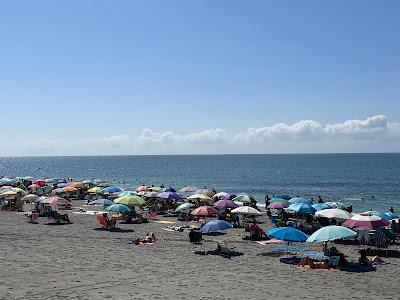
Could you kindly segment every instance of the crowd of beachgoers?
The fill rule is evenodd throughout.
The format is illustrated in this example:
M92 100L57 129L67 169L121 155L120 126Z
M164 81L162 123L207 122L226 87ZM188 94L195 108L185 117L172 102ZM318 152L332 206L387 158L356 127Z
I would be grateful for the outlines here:
M71 179L35 179L31 177L8 178L3 176L0 180L0 210L24 212L31 223L38 223L40 218L46 218L57 224L73 222L72 214L86 214L95 215L100 229L109 231L118 230L118 223L137 224L163 219L166 225L172 217L177 222L182 221L183 226L167 226L164 230L188 232L188 240L194 244L201 244L204 235L217 235L233 228L243 228L243 239L257 242L261 244L288 243L279 249L285 252L295 252L307 248L298 243L320 243L324 247L322 252L287 259L286 263L315 268L338 268L348 263L345 255L337 250L335 246L328 247L328 242L343 244L352 244L367 245L360 252L359 265L373 269L374 264L381 262L381 258L376 256L380 249L387 249L390 244L395 244L400 233L399 219L392 206L386 213L372 210L353 214L352 206L337 202L326 201L320 196L313 198L292 197L288 195L266 195L262 205L255 198L247 194L236 195L228 192L218 192L214 188L185 186L178 190L170 187L148 185L144 184L130 190L99 180L90 180L78 181ZM135 244L152 244L158 241L154 233L148 232L146 236L126 241ZM223 254L230 249L220 243L217 250ZM267 221L272 225L266 230L260 227Z

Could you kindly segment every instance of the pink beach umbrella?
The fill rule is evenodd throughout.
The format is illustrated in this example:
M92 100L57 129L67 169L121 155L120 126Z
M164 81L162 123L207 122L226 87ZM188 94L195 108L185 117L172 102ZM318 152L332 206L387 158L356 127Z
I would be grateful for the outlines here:
M238 205L231 200L220 200L214 203L214 207L218 209L231 208L236 208L240 206Z
M34 182L32 183L35 184L39 186L45 186L46 185L46 181L42 180L37 180Z
M146 185L141 185L143 186L139 186L136 190L137 192L148 191L150 190L150 187Z
M216 215L218 214L217 210L213 207L207 206L202 206L194 210L191 214L197 216L211 216Z
M342 225L347 227L354 228L370 229L375 228L381 228L386 226L390 223L386 220L374 215L361 215L357 214L359 215L355 215L350 219L346 220Z
M272 209L281 209L289 207L290 206L286 203L280 202L274 202L270 204L265 208Z

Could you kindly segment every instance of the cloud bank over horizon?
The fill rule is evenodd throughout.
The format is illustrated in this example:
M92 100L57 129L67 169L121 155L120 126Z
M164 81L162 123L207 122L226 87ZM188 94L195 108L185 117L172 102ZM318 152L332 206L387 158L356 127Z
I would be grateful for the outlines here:
M400 152L400 123L387 121L386 115L381 114L362 119L354 119L332 124L325 124L312 120L301 120L292 124L278 123L263 127L245 129L240 132L231 132L222 128L206 129L198 132L178 133L171 131L157 132L145 127L138 135L120 133L106 137L78 139L57 137L57 138L42 137L26 141L11 141L3 150L2 156L27 155L97 155L162 154L212 154L235 153L310 153L333 152L388 152Z

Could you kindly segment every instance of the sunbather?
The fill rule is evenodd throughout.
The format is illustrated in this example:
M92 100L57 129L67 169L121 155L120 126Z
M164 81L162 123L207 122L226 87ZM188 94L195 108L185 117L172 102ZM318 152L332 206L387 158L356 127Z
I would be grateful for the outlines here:
M153 243L157 241L155 236L154 233L147 233L146 237L144 239L140 239L138 238L134 240L133 239L133 243L137 245L149 243Z

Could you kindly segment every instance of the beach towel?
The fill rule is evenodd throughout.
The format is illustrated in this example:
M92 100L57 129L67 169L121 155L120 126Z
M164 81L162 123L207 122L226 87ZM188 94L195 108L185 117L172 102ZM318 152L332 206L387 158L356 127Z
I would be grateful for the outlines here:
M162 220L164 221L154 221L154 222L162 224L174 224L177 222L167 221L166 221Z
M123 244L128 244L126 245L130 244L134 244L132 240L121 240L119 241ZM144 242L140 242L139 245L152 245L156 243L154 242L150 242L152 243L147 242L143 243Z
M255 242L261 245L276 244L280 244L284 243L283 241L275 239L271 239L269 240L261 241L257 241Z

